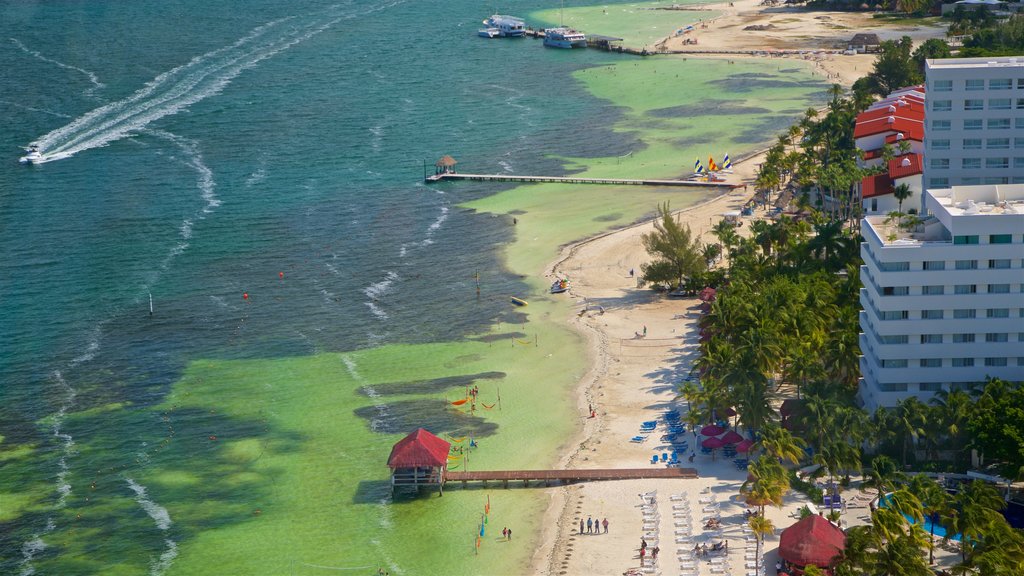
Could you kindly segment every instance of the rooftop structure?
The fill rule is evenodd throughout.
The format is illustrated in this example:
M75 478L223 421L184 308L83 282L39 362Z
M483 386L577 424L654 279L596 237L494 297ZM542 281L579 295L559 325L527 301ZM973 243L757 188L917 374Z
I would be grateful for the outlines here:
M892 407L902 399L915 395L926 402L937 390L969 389L991 376L1012 380L1024 380L1024 185L991 185L934 189L924 192L928 216L918 224L901 227L899 222L881 215L866 217L862 223L861 313L860 318L861 378L859 399L870 411L879 406Z

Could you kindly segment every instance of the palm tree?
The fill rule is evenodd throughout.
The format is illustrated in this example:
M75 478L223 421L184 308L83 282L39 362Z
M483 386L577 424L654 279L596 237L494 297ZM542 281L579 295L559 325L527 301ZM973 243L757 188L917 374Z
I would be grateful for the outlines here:
M764 427L760 432L760 438L753 446L764 451L765 455L776 460L787 460L794 464L798 464L804 455L805 442L801 439L795 437L787 430L773 423Z
M951 447L958 460L961 455L965 428L970 417L972 408L972 402L970 397L966 392L959 390L952 391L940 390L930 401L937 409L938 420L941 424L941 432L951 441Z
M992 526L1006 521L998 511L1005 507L1005 502L994 488L980 480L975 480L969 484L962 485L961 490L954 495L951 502L952 511L946 523L948 536L957 533L961 534L961 551L963 563L968 563L977 547L981 545Z
M912 189L905 183L901 183L893 188L893 194L898 202L898 210L902 215L902 205L903 201L910 197L913 193Z
M913 396L898 402L896 412L896 423L903 436L903 451L902 462L905 466L908 462L907 454L910 444L925 434L924 427L927 421L927 407Z
M897 463L887 456L883 455L878 455L873 458L871 462L871 468L861 485L861 491L870 488L875 488L878 493L878 502L881 504L884 494L895 489L896 484L905 480L905 476L899 469Z
M912 477L908 486L909 491L915 495L921 503L924 517L930 521L929 540L929 565L934 564L934 530L939 521L939 517L948 512L950 504L950 497L943 487L934 480L921 474Z
M773 534L775 529L773 524L769 519L765 518L763 513L752 516L749 520L749 524L755 536L757 543L755 557L755 565L760 566L764 537L769 534Z

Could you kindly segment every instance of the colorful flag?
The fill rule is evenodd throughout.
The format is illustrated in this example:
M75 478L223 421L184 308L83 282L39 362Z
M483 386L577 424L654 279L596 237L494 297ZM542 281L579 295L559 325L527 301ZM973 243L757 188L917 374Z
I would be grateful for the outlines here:
M723 164L723 169L732 169L732 164L728 154L727 152L724 157Z

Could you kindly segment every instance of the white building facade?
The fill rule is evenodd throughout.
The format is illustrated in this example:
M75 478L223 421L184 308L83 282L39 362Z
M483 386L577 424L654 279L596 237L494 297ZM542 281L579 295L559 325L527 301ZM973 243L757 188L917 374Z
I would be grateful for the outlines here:
M966 185L1024 183L1024 57L993 57L989 58L938 59L926 61L927 110L925 128L925 148L924 185L926 189Z
M927 190L924 194L928 216L912 233L903 231L883 216L869 216L862 221L861 305L860 322L861 374L859 401L868 409L894 406L901 400L915 395L925 403L939 390L968 389L992 376L1014 381L1024 380L1024 185L989 185Z

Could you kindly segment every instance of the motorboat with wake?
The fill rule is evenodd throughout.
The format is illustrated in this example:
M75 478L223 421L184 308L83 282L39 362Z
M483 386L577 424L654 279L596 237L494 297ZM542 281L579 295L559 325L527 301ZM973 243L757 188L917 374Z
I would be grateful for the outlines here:
M37 144L31 144L24 150L28 153L20 158L19 157L19 162L23 164L34 164L42 162L43 156L41 152L40 152Z

